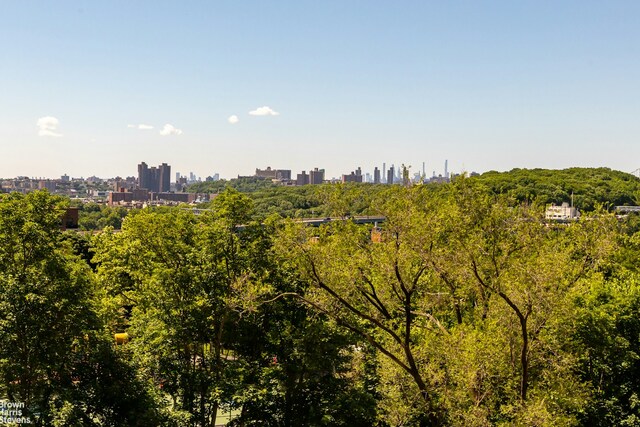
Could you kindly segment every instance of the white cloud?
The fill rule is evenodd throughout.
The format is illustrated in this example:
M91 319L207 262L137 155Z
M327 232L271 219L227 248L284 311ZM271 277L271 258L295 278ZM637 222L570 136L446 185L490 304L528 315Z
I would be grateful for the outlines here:
M163 136L174 135L180 135L183 133L182 130L175 128L173 125L169 124L165 124L163 128L161 129L159 133Z
M36 124L39 129L38 134L39 136L62 137L62 134L58 133L57 130L59 124L59 120L57 118L49 116L45 116L38 119Z
M231 124L235 124L239 122L239 119L237 115L232 115L228 118L228 122Z
M249 112L250 115L259 116L276 116L280 114L280 113L273 110L269 107L267 106L263 106Z
M132 128L142 130L150 130L154 128L153 126L144 124L140 124L136 125L132 124L127 125L128 128Z

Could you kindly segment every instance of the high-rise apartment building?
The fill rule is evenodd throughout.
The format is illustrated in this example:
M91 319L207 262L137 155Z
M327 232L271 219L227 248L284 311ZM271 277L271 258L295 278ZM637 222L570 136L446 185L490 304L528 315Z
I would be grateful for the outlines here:
M139 188L148 190L152 192L168 192L170 189L170 173L171 175L170 167L167 163L163 163L158 167L153 167L149 168L145 162L138 165L138 184Z
M138 184L139 188L149 188L149 183L147 182L148 176L148 168L147 163L143 162L138 165Z
M324 180L325 170L323 169L318 169L317 167L313 169L315 170L310 171L309 174L309 183L312 184L322 184Z
M362 174L361 169L359 166L354 173L354 171L347 175L345 174L342 175L342 181L343 183L350 182L356 182L361 183L362 181Z
M263 170L256 168L255 177L280 180L285 181L291 180L291 170L275 169L270 168L272 167L268 167Z
M297 174L296 185L300 186L302 185L306 185L310 183L310 176L304 171L303 170L301 174Z
M159 192L169 192L171 184L171 167L166 163L162 163L158 168L158 186Z
M387 172L387 184L393 184L394 182L394 166L392 165Z

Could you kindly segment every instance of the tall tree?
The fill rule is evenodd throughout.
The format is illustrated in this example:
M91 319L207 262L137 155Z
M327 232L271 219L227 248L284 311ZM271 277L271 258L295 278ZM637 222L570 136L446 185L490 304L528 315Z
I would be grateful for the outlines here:
M106 315L113 327L126 328L131 338L130 345L141 369L173 402L173 416L187 419L190 425L214 426L218 409L233 396L232 381L228 377L238 363L232 350L234 337L233 326L237 319L236 302L241 299L251 276L250 263L244 243L247 237L252 235L250 225L252 204L249 198L229 188L217 197L213 204L214 211L197 218L193 213L180 210L160 211L144 210L127 217L120 233L105 233L97 238L95 262L99 263L98 274L107 291Z
M92 273L88 265L73 253L71 245L61 237L60 226L65 204L61 199L44 192L36 192L26 195L15 193L0 196L0 338L4 344L0 348L0 396L11 401L24 403L26 415L36 424L47 425L54 423L69 425L135 425L157 421L153 407L127 363L116 354L104 334L97 315Z
M426 355L420 351L426 337L423 331L435 328L435 334L446 333L436 314L432 314L434 307L441 305L430 295L437 295L441 290L441 282L432 267L431 248L439 242L442 229L437 216L426 214L438 210L436 200L426 197L424 192L397 188L385 195L386 202L381 212L387 216L380 243L373 243L368 230L351 222L338 222L316 231L291 223L281 236L279 249L293 256L301 270L315 286L315 290L308 293L305 299L308 303L366 341L412 379L416 400L412 396L410 406L416 406L423 423L436 424L443 422L445 416L438 402L437 386L425 370Z
M60 225L65 206L60 199L49 195L45 192L34 192L25 196L17 193L0 196L0 338L4 344L0 347L0 374L3 391L10 400L24 402L32 413L46 413L53 394L62 387L69 387L73 380L69 362L74 344L80 340L90 328L91 314L89 307L90 286L83 264L71 257L59 244Z

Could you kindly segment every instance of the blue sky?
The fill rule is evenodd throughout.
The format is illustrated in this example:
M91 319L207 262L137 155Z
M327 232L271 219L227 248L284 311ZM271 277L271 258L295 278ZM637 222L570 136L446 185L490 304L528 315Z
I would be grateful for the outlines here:
M133 176L140 161L153 165L168 161L173 170L205 176L218 172L225 177L252 174L256 167L288 168L296 172L324 166L331 177L361 167L368 172L375 166L406 163L418 171L425 160L428 172L442 173L445 158L451 171L508 170L515 167L605 166L625 171L640 168L640 2L626 1L327 1L42 1L20 0L0 3L0 176ZM279 113L275 115L251 115L250 111Z

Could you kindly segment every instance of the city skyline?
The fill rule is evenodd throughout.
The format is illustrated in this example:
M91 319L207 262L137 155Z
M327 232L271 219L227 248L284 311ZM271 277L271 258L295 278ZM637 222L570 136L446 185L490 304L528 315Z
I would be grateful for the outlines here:
M143 182L149 179L153 182L152 187L163 185L165 191L169 182L178 182L182 177L189 182L201 181L210 178L214 180L223 179L231 179L247 177L258 177L289 181L295 176L297 172L308 173L307 178L314 175L313 183L332 180L339 181L343 175L354 174L360 174L363 178L363 182L376 183L375 177L376 171L383 174L383 179L379 179L379 183L385 183L388 179L386 173L389 169L394 169L394 176L399 179L403 167L407 168L411 177L420 176L424 178L449 177L451 172L448 168L448 158L444 162L444 170L433 169L429 172L426 167L426 162L422 162L421 169L405 163L390 163L387 169L387 162L383 162L379 165L374 165L369 168L363 168L362 166L352 167L350 171L342 171L336 176L325 176L326 168L315 167L306 169L284 168L273 168L269 165L262 171L258 166L253 174L238 174L228 177L223 177L215 171L207 175L198 175L188 168L184 172L175 171L174 180L171 180L171 165L164 162L156 167L147 165L146 161L141 161L137 166L137 172L120 175L111 175L99 176L94 174L74 176L66 173L59 176L24 175L8 176L0 176L0 179L12 179L22 177L33 179L55 180L60 179L78 179L97 178L101 179L134 178L138 180L150 173L149 178L143 178ZM453 174L466 173L476 173L476 171L462 170ZM271 171L275 176L267 176ZM279 172L288 173L285 177ZM165 184L157 184L159 180ZM322 175L323 179L317 177ZM320 171L323 174L317 175ZM166 172L163 168L168 168Z
M255 167L285 167L296 172L316 167L326 168L326 177L339 177L359 166L369 172L393 158L412 166L412 172L420 171L425 160L427 173L442 172L446 158L449 172L604 166L627 172L640 168L640 82L640 30L636 24L640 4L631 1L499 2L486 3L465 1L456 4L410 1L397 4L326 2L190 2L187 6L178 3L128 2L90 3L78 1L42 2L28 1L6 3L1 19L0 34L2 101L0 105L0 176L128 176L142 158L150 164L170 163L175 171L194 172L203 178L217 172L223 179L252 174Z

